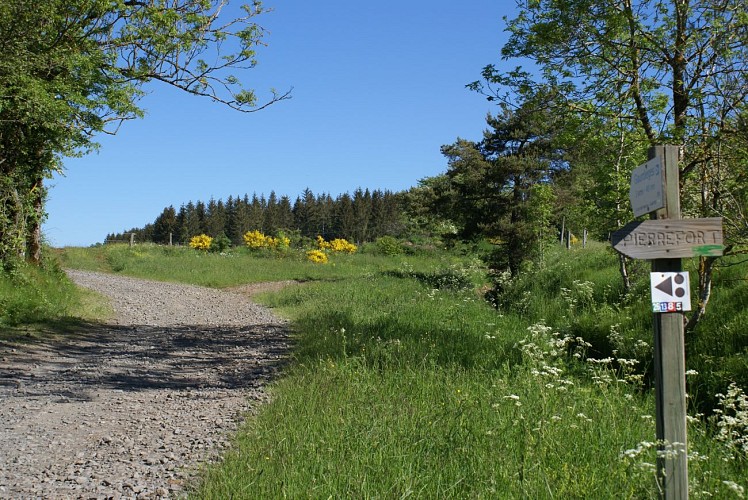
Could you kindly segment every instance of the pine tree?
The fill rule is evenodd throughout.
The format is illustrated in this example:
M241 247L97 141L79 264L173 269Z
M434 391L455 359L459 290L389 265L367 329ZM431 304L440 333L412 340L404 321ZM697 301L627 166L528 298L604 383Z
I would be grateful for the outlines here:
M179 235L176 234L177 228L177 215L173 206L166 207L160 216L158 216L154 222L153 227L152 241L155 243L163 244L167 244Z

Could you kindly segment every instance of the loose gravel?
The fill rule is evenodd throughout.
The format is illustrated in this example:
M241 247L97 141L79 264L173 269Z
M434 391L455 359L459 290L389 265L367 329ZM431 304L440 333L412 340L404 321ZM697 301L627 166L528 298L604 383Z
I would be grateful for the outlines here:
M244 415L253 411L267 398L261 388L284 363L288 346L288 328L284 322L240 293L182 285L140 280L121 276L82 271L68 271L72 281L108 296L117 315L110 323L87 326L71 335L25 344L0 343L0 498L112 498L171 498L183 496L202 465L219 459Z

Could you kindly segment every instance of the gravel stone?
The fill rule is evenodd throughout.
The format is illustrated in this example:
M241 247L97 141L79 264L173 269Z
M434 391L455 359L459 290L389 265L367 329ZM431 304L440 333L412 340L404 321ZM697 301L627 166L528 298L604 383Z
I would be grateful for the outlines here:
M123 276L75 270L67 272L74 282L108 296L117 316L107 324L92 324L68 335L22 344L0 343L0 498L173 498L183 495L203 463L219 460L244 416L268 399L262 388L286 361L289 342L287 324L247 298L262 289L262 285L223 291L193 286L141 280ZM267 289L276 289L281 285L269 284Z

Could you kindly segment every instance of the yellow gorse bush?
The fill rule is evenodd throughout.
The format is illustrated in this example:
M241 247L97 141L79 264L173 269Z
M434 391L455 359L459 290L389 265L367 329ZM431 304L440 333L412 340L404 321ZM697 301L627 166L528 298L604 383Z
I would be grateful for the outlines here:
M210 249L213 239L213 238L205 234L201 234L192 237L189 242L189 246L194 249L206 251Z
M346 253L351 254L357 252L357 247L355 244L351 243L344 239L340 239L340 238L329 241L325 241L322 236L317 236L317 244L320 250L327 250L338 253Z
M290 245L290 239L284 236L272 237L268 236L266 239L266 246L270 248L277 249L288 248Z
M290 239L282 235L277 237L267 236L257 230L246 232L243 236L246 246L252 249L257 249L266 248L277 249L288 248L290 245Z
M328 262L328 256L324 251L320 250L310 250L306 252L307 260L316 263L321 263L323 264Z
M257 230L256 230L245 233L243 236L244 241L247 247L251 249L256 249L263 248L265 245L266 238L264 234Z

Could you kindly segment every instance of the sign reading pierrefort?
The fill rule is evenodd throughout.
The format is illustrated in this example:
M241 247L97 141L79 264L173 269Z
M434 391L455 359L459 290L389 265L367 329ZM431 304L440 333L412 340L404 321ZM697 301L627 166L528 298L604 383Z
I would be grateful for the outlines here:
M651 220L630 223L614 233L611 238L614 249L629 257L637 259L650 259L677 258L703 256L721 256L723 252L723 241L722 218L687 219L671 219Z

